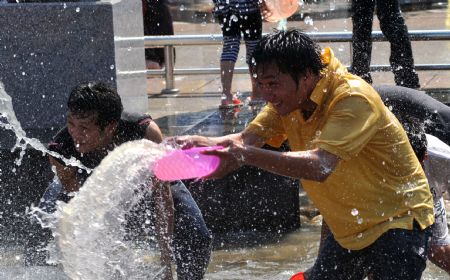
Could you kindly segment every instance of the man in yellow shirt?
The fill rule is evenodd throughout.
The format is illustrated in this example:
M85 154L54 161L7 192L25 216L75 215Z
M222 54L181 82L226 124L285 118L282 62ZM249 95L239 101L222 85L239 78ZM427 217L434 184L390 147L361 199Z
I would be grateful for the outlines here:
M426 254L430 232L429 227L434 221L432 196L424 173L409 143L405 132L396 118L384 105L376 91L361 78L348 73L329 48L323 50L304 33L297 30L277 32L264 36L252 54L252 76L257 91L269 103L243 132L219 137L186 136L176 138L177 142L189 146L224 145L224 149L206 152L221 157L221 165L210 177L215 178L221 177L244 164L258 167L275 173L300 179L305 190L320 211L333 234L326 240L314 266L310 279L362 279L369 272L377 279L419 279L426 265ZM265 143L278 146L287 139L293 152L278 152L259 149Z

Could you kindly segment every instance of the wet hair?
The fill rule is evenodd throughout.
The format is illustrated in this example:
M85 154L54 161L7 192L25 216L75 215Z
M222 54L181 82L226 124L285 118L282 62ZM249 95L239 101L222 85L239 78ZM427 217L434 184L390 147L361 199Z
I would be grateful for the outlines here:
M89 116L93 114L97 114L97 119L96 123L102 130L109 124L113 122L117 122L120 120L123 109L121 98L115 90L103 82L86 82L88 83L83 83L75 87L70 93L68 101L68 109L73 114L85 117Z
M420 162L423 162L427 153L427 148L428 144L423 123L420 123L419 120L413 117L409 117L405 119L407 120L402 120L404 128L408 137L410 143L416 155Z
M275 63L281 72L289 74L299 87L299 76L309 70L315 74L319 74L324 67L324 65L321 60L321 47L315 42L305 33L296 29L290 29L286 31L275 31L262 37L252 53L250 61L250 69L252 74L256 73L259 67L264 67L265 64Z

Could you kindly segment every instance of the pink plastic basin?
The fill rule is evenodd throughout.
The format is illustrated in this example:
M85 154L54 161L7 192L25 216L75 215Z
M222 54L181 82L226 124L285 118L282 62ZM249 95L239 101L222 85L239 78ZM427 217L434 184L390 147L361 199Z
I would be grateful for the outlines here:
M207 176L214 172L220 164L220 158L216 156L204 155L200 153L202 151L220 149L224 147L218 146L213 146L211 147L196 147L184 150L175 150L170 152L165 156L156 162L153 171L156 177L161 180L168 181L187 179L199 178Z

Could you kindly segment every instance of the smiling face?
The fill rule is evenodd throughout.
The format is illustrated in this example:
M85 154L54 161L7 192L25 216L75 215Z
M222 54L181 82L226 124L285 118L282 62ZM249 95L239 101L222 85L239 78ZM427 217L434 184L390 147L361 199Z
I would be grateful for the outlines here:
M67 123L68 130L70 135L73 140L77 150L81 153L86 153L101 149L106 148L112 139L116 123L109 124L102 130L97 123L97 113L93 113L84 115L70 113L69 111Z
M252 78L256 87L255 90L265 101L270 102L280 115L284 116L298 109L303 109L308 99L309 94L305 83L306 79L299 77L299 81L298 85L288 73L282 73L274 62L273 62L258 66L255 74Z

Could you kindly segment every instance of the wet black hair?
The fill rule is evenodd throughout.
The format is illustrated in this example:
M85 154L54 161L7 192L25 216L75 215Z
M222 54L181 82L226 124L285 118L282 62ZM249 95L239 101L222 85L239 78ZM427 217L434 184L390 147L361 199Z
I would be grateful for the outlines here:
M402 120L403 122L403 126L405 130L408 137L410 143L416 155L420 162L423 162L427 153L427 148L428 144L425 132L424 124L419 122L418 118L411 117L407 117L406 120Z
M82 83L75 87L70 93L67 106L71 113L77 115L86 116L97 113L97 124L102 130L110 123L119 121L123 110L123 106L119 95L116 90L106 84L107 83L93 81L93 82Z
M274 62L282 73L286 73L290 75L299 87L299 78L301 74L305 74L308 69L315 74L319 74L324 67L324 65L321 60L321 47L305 33L297 29L290 29L288 30L275 31L262 37L252 53L250 61L250 69L252 74L256 73L259 67L264 67L264 65Z

